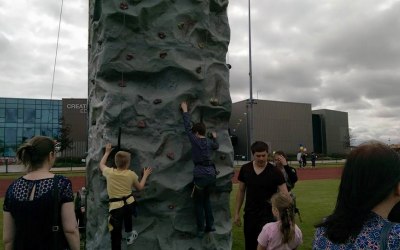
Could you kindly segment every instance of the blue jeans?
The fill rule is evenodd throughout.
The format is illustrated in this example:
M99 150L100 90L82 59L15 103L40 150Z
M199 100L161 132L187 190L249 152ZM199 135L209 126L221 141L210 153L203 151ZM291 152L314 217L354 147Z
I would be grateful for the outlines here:
M211 189L215 186L216 180L216 176L203 176L201 177L194 177L194 183L195 187L194 198L195 211L196 217L197 227L199 231L212 231L214 228L214 219L211 206L210 199L210 193ZM205 221L205 228L204 225L204 219Z

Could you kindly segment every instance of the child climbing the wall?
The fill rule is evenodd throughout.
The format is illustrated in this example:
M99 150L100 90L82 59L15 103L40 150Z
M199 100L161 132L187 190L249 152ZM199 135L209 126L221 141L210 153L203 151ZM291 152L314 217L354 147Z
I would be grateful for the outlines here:
M272 207L272 211L274 216L277 220L276 222L267 223L263 228L261 232L258 237L258 245L257 250L276 249L296 249L302 242L302 232L295 223L295 208L293 204L292 198L288 195L280 192L274 194L271 198Z
M202 123L195 123L191 128L191 117L188 111L188 105L186 101L181 103L181 107L183 114L184 127L192 147L192 158L194 165L193 175L194 177L193 181L194 185L193 195L197 227L197 233L200 238L206 231L206 233L215 231L213 214L210 202L210 189L216 184L216 169L214 164L211 160L212 151L218 149L219 145L216 140L216 132L212 132L212 139L206 138L206 126Z
M144 188L147 178L152 172L152 168L148 167L144 169L142 178L139 183L137 174L129 169L131 158L130 153L123 151L118 151L115 156L115 164L117 168L111 168L106 165L107 160L112 150L113 150L111 144L107 144L105 148L105 152L100 162L99 168L106 179L107 185L107 191L109 198L109 227L111 234L111 238L112 250L121 250L122 232L122 227L124 223L125 231L128 235L126 240L128 245L132 244L138 235L137 232L132 230L132 213L135 199L132 194L132 186L137 190L141 190Z

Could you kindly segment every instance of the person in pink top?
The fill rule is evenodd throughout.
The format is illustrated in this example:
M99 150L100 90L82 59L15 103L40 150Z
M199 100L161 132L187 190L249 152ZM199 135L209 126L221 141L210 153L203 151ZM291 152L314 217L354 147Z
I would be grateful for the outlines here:
M258 245L257 250L269 250L273 249L280 250L287 250L296 249L302 242L302 233L298 226L295 223L295 212L293 203L292 199L289 195L279 192L274 194L271 198L272 207L272 211L277 220L276 222L267 223L263 228L261 232L258 237Z

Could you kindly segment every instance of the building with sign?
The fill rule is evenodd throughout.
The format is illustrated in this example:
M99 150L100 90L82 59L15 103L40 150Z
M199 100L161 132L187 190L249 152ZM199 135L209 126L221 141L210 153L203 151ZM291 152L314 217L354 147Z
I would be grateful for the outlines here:
M62 124L61 120L63 119L65 126L70 126L70 132L69 136L72 141L71 148L63 152L63 156L80 157L84 156L87 149L87 120L86 116L87 112L86 107L87 103L86 99L67 99L57 100L35 99L9 98L0 98L0 157L14 157L17 149L25 140L37 135L49 136L57 139L60 133Z
M64 120L63 126L69 127L69 137L72 141L71 147L63 152L64 156L80 157L84 157L86 155L87 149L88 123L87 125L87 99L62 99L62 117Z

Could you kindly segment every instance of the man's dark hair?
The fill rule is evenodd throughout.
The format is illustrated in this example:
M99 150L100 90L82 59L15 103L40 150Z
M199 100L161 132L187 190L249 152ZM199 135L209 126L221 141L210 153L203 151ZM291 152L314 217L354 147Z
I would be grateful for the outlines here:
M280 155L283 156L287 161L287 155L283 152L285 151L279 150L275 152L275 155Z
M206 127L204 123L195 123L192 128L192 132L194 133L198 132L200 134L198 135L205 136L206 132Z
M251 146L251 150L253 155L256 152L264 152L264 151L268 152L268 144L265 143L265 142L259 141L254 142Z

